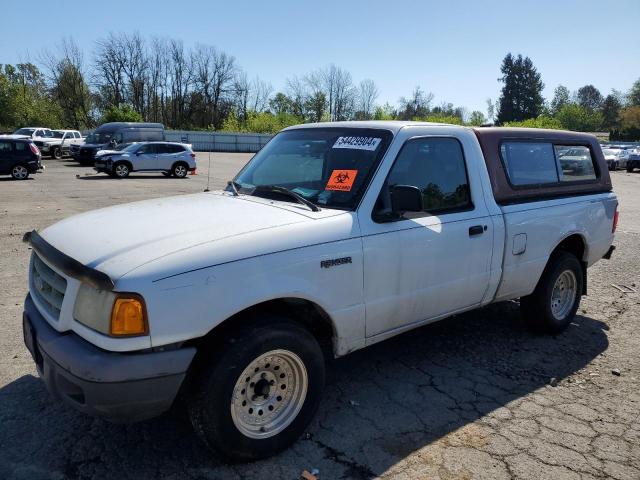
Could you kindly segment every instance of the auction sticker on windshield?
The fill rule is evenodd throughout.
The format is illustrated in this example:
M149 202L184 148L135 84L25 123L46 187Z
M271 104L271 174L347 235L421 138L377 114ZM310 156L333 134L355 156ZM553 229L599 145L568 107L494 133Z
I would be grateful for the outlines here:
M359 170L333 170L330 178L324 190L347 191L345 192L351 191L354 181Z
M349 136L347 137L338 137L338 138L333 146L334 149L349 149L364 150L373 151L377 148L381 141L381 138L370 137L356 136Z

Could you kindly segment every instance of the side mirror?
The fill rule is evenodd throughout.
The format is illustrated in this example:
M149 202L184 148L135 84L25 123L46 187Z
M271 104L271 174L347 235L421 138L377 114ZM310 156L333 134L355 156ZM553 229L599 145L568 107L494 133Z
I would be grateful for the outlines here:
M421 190L415 186L403 185L397 185L390 187L390 196L392 212L401 215L406 212L419 212L423 211L423 196Z

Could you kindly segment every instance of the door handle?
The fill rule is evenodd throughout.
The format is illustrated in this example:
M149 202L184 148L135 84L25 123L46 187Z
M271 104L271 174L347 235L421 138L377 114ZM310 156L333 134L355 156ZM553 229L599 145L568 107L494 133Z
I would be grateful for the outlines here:
M487 228L488 227L480 225L477 225L469 227L469 236L474 236L482 234Z

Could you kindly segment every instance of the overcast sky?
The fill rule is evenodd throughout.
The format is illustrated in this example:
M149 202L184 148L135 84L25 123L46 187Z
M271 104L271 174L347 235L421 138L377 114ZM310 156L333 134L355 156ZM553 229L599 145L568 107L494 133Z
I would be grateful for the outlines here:
M0 19L0 63L35 62L43 48L54 48L64 36L71 36L85 49L89 60L96 40L112 32L140 32L144 37L165 36L182 40L187 47L200 43L214 45L234 56L251 78L256 75L272 84L276 91L284 88L286 78L333 63L350 71L355 82L368 78L375 80L380 92L378 102L396 104L400 96L408 96L416 85L434 94L436 104L445 101L486 112L486 99L499 97L500 62L508 51L529 56L542 75L546 97L550 99L556 86L562 83L572 91L591 82L605 95L612 89L627 91L640 74L640 0L629 0L447 1L291 1L194 1L164 2L110 0L106 2L31 2L3 9Z

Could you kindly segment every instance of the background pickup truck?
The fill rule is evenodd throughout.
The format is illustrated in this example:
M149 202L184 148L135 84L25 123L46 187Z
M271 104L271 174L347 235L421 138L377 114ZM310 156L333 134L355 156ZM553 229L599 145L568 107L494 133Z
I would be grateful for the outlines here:
M433 321L499 301L520 299L522 314L531 328L556 334L572 321L582 295L587 292L587 268L603 257L610 257L617 220L617 203L601 149L594 136L569 132L502 128L471 128L410 122L340 122L286 128L256 155L222 191L151 200L84 213L25 236L33 248L23 322L25 341L48 388L66 402L84 412L121 421L141 420L168 410L179 392L185 398L192 424L205 443L227 459L243 461L266 457L290 445L306 428L318 406L324 382L324 354L340 356Z
M44 155L50 155L51 158L60 159L65 155L69 155L71 146L74 145L81 145L84 141L84 140L80 132L75 130L53 130L51 137L37 139L33 141Z

